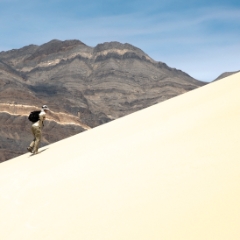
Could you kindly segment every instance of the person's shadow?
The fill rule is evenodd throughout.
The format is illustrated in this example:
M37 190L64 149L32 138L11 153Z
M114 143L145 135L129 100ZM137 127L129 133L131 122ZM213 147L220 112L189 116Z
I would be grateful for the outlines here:
M29 157L37 155L49 149L47 148L44 149L37 152L39 153L35 154L32 153Z

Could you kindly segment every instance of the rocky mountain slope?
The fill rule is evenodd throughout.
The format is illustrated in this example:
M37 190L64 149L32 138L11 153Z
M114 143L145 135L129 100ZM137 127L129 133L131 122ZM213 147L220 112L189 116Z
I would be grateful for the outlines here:
M44 129L43 145L54 142L85 130L105 123L194 89L207 84L194 79L182 71L169 67L164 63L155 61L141 50L129 44L123 44L116 42L112 42L100 44L95 47L90 47L77 40L71 40L65 41L53 40L40 46L30 45L22 48L4 52L0 52L0 119L1 123L0 140L0 161L4 161L23 153L32 138L30 131L31 123L26 119L29 112L40 107L44 104L48 105L52 111L49 119Z

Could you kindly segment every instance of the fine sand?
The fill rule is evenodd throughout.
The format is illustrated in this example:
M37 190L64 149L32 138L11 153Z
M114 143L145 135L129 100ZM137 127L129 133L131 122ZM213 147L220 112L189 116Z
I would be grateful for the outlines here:
M101 126L40 149L40 154L33 156L29 153L0 164L0 239L5 240L240 240L240 92L240 72L221 80Z

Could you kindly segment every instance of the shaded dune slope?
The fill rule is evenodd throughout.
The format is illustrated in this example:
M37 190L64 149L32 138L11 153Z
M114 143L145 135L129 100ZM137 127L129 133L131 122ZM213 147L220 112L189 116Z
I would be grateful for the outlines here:
M173 240L214 240L240 240L240 164L239 131L240 99L239 91L240 85L240 73L239 73L216 82L119 119L42 148L40 154L33 156L26 154L6 162L0 164L0 227L0 239L11 240L22 239L26 240L65 239L77 240L104 239Z

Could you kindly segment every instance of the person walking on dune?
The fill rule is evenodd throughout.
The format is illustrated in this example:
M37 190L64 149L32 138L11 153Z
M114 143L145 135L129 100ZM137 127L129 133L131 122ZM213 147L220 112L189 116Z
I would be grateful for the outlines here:
M39 146L41 139L42 133L42 129L44 125L44 123L43 123L46 117L46 115L49 110L48 106L47 105L43 105L41 111L37 111L31 112L31 113L28 118L31 122L33 122L31 129L32 133L34 137L33 141L32 141L27 149L30 152L37 155Z

